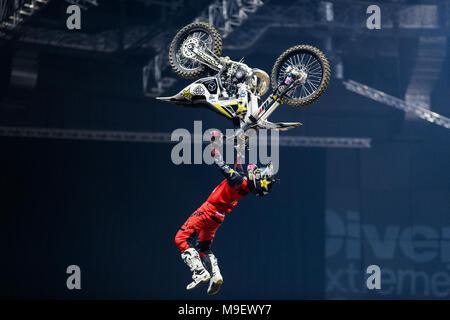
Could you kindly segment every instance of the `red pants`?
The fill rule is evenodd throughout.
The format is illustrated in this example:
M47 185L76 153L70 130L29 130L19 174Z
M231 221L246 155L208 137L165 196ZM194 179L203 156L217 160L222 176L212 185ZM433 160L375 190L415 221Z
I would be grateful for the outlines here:
M175 242L182 253L189 248L196 248L199 252L201 257L210 252L213 239L218 228L223 221L225 216L217 211L217 210L212 204L205 202L202 206L193 213L186 221L177 233L175 237Z

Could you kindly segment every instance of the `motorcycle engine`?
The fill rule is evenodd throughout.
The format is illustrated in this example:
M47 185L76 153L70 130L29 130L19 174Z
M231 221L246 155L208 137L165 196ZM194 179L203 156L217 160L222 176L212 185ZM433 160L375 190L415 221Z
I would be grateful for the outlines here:
M238 97L238 89L237 84L242 83L246 81L250 75L245 68L239 65L235 64L227 65L227 69L223 72L221 76L221 80L222 84L230 97Z

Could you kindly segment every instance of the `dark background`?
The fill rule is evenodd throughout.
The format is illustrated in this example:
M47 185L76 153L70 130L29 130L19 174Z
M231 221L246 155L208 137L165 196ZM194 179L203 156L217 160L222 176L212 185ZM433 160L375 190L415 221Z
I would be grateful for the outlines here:
M418 119L405 118L404 112L346 90L333 71L328 91L315 103L305 108L280 107L270 119L274 121L302 121L304 126L284 134L306 136L372 138L372 148L280 147L280 182L269 197L260 198L249 196L231 213L217 233L213 249L218 258L225 281L217 298L325 299L344 298L433 299L450 297L450 144L449 129ZM191 276L174 243L174 237L180 225L206 198L222 177L212 165L173 165L170 158L171 144L45 139L1 136L0 141L0 200L1 223L0 294L1 298L38 299L173 299L207 298L204 288L191 292L184 290ZM0 46L0 126L119 131L170 132L178 128L193 130L193 120L203 120L203 129L212 127L229 128L230 123L207 110L189 109L159 102L143 94L142 67L164 46L168 46L177 30L194 19L211 2L205 1L185 1L182 9L139 1L100 1L82 12L82 31L65 30L66 1L52 1L8 38L2 38ZM352 79L402 99L411 83L420 54L420 37L443 37L446 42L438 73L430 91L431 110L450 118L450 62L447 56L450 14L449 1L426 1L439 8L438 27L433 29L391 27L370 31L365 28L365 8L372 3L332 0L335 6L336 25L320 25L320 16L306 14L316 23L301 27L272 26L250 48L224 49L224 54L238 61L243 55L247 64L270 72L274 61L286 49L297 44L310 44L321 48L330 57L332 68L340 61L344 67L344 79ZM132 25L147 25L151 36L142 43L109 52L78 49L66 45L34 43L23 38L27 30L50 30L67 35L78 33L91 36L113 28L119 33ZM239 43L240 34L258 27L265 15L285 7L284 1L269 1L223 42ZM37 76L36 84L29 86L17 83L11 75L18 57L24 57L26 71ZM382 290L370 292L365 287L366 266L379 264L383 275ZM72 264L79 265L82 271L82 291L66 289L66 267ZM400 11L409 6L423 5L424 1L378 1L383 13L395 6ZM339 9L359 8L347 27L338 24ZM162 95L171 95L182 89L190 81L179 80ZM316 1L296 1L292 6L314 8ZM432 251L431 259L421 260L421 253ZM175 74L167 68L162 75L175 78ZM339 285L333 284L331 278L338 273ZM332 38L333 47L327 49L327 36Z

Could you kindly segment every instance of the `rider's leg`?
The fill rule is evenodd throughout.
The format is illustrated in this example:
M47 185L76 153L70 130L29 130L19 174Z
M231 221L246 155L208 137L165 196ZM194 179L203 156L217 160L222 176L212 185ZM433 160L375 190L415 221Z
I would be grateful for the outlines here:
M181 253L181 257L188 266L193 274L192 277L193 281L185 288L188 290L194 289L203 282L210 280L210 275L203 265L199 254L195 247L195 240L199 233L199 229L198 227L204 219L202 219L202 214L195 212L184 224L177 233L175 237L175 242Z
M191 290L196 288L203 282L207 282L210 278L210 274L204 267L198 252L195 248L189 248L182 253L181 256L183 260L188 266L193 273L192 277L193 281L187 285L186 289Z
M211 276L207 293L211 295L216 294L220 289L220 287L223 282L223 278L219 268L217 259L211 250L212 243L215 233L217 229L221 224L216 221L212 221L216 224L210 223L208 228L202 229L199 234L197 248L200 254L203 263L206 268Z

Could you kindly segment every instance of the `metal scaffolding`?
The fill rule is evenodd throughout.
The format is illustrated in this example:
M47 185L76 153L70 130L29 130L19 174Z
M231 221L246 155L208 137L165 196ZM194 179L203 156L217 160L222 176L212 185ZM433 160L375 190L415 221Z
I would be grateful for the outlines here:
M396 108L412 114L431 123L450 129L450 119L444 116L427 109L423 103L411 101L407 102L378 90L372 88L352 80L342 81L346 89L379 102Z
M347 33L350 39L352 36L391 37L399 36L406 37L418 37L415 31L423 29L433 30L442 35L450 35L450 30L444 21L440 22L435 12L441 11L445 12L445 3L431 3L426 6L415 5L409 4L405 1L386 2L382 4L383 12L381 22L381 29L376 34L371 30L367 29L366 24L368 2L351 0L325 1L298 0L288 3L268 5L253 15L245 25L246 32L233 35L223 46L227 49L244 50L248 49L271 28L277 27L298 29L304 32L314 32L319 35L325 33L329 35Z
M96 33L72 32L62 29L52 29L50 28L22 25L20 31L17 35L17 39L22 42L65 48L106 53L112 53L121 50L127 50L139 48L147 48L153 45L157 48L160 43L155 40L164 34L165 26L144 25L138 24L139 25L121 26L116 26ZM99 5L97 0L66 0L67 3L75 4L86 10L93 6ZM175 2L170 2L170 6L171 10L176 10ZM155 4L150 1L141 0L146 5ZM0 38L5 38L6 34L0 34ZM51 1L49 0L35 0L38 1ZM163 6L163 2L157 4Z
M126 48L142 37L148 34L150 28L145 26L137 26L126 28L122 33L117 29L112 29L97 33L98 34L88 34L80 32L75 33L36 27L29 27L23 26L21 32L20 40L25 42L73 49L99 52L106 53L112 53L122 48Z
M11 31L21 24L26 20L50 2L50 0L17 0L13 1L9 0L0 0L0 33L3 37L7 34L2 31Z
M256 12L258 8L264 5L263 1L259 0L216 0L213 4L209 5L208 9L203 11L194 21L203 21L215 26L219 31L223 38L227 38L230 33L237 27L241 26L244 21L248 19L249 15Z
M83 130L77 129L58 129L27 127L14 127L0 126L0 136L7 137L34 138L77 140L105 141L118 142L162 143L175 143L171 138L171 133L165 132L138 132L116 131ZM335 148L371 148L371 138L339 137L319 137L297 136L289 136L283 135L279 137L279 145L286 147L312 147Z

